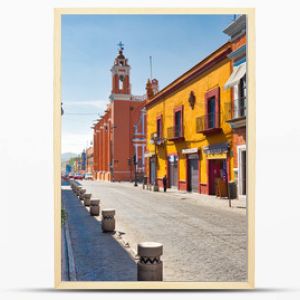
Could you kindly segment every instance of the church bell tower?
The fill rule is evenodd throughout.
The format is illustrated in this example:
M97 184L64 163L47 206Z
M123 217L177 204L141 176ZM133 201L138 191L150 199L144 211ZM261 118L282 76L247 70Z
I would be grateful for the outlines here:
M130 74L130 67L128 64L128 59L124 56L123 52L124 48L124 44L121 42L118 44L119 48L119 52L118 56L114 59L114 64L111 70L112 74L112 90L111 95L110 97L111 101L118 100L131 100Z

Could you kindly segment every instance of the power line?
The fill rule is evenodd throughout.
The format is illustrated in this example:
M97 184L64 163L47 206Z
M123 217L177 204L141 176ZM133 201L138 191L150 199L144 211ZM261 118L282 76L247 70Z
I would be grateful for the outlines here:
M91 112L87 113L81 113L77 112L73 113L66 113L65 111L64 115L98 115L98 113L89 113Z

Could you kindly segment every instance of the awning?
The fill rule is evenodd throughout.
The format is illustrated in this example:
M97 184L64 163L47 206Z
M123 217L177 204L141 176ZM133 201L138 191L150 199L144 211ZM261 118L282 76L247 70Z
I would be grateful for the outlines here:
M209 159L226 159L229 148L229 144L227 143L222 143L220 144L216 144L203 147L203 151L206 155L206 158Z
M227 157L227 153L214 153L210 154L207 154L206 157L208 160L213 159L226 159Z
M240 80L246 73L246 62L241 64L235 68L234 69L230 77L224 86L225 89L227 89L232 87L237 84Z
M189 149L184 149L182 150L182 154L189 154L198 153L199 149L200 148L187 148Z

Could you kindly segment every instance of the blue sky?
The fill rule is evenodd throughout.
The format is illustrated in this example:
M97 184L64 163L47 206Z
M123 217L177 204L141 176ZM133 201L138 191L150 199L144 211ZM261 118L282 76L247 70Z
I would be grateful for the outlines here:
M153 77L157 78L161 89L208 55L228 40L227 36L223 33L223 29L232 21L234 15L63 15L62 20L62 98L64 110L62 129L62 152L74 152L78 153L83 150L92 139L92 131L90 127L95 119L104 112L111 90L111 75L110 70L117 53L119 40L124 43L124 54L128 58L131 69L131 75L132 95L145 95L145 84L150 75L149 56L152 56L153 66Z

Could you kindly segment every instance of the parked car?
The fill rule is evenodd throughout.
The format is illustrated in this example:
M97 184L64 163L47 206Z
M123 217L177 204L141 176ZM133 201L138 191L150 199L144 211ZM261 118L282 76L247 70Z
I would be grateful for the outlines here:
M75 180L81 180L85 177L84 176L80 174L76 174L74 177Z
M93 180L93 177L91 173L86 173L84 177L86 181L87 180Z

